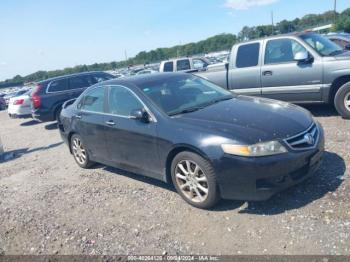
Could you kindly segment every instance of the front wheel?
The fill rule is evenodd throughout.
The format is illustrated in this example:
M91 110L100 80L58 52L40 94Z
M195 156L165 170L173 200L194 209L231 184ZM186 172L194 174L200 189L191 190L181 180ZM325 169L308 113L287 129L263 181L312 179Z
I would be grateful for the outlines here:
M344 84L337 92L335 96L334 102L336 109L338 112L343 118L350 119L350 82Z
M83 142L80 136L76 134L74 134L73 136L72 134L70 146L71 146L71 151L77 164L81 167L86 169L89 168L94 165L94 162L91 161L89 157L89 155Z
M185 151L178 154L174 159L171 166L171 174L173 183L177 191L186 202L198 208L208 209L213 207L218 201L220 197L219 196L218 188L214 171L210 162L197 154Z

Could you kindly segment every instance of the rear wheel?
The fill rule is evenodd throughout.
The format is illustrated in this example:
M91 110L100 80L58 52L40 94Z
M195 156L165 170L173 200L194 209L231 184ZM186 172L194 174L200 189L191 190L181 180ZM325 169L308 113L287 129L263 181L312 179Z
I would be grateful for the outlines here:
M219 200L219 194L215 174L210 162L197 154L185 151L178 154L174 159L172 163L171 170L172 181L177 191L186 202L196 207L206 209L212 208Z
M90 168L95 163L90 160L89 155L84 145L80 136L76 134L75 134L73 135L72 135L70 144L71 148L71 151L77 164L81 167L84 168Z
M334 103L336 108L338 112L343 118L350 119L350 82L344 84L337 92L335 96Z

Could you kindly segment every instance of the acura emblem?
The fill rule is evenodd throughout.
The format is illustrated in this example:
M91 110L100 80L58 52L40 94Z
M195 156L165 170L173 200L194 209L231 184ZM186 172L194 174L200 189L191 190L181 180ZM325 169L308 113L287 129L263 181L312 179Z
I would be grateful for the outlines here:
M314 144L314 140L313 136L309 133L308 133L304 135L304 139L307 144L312 145Z

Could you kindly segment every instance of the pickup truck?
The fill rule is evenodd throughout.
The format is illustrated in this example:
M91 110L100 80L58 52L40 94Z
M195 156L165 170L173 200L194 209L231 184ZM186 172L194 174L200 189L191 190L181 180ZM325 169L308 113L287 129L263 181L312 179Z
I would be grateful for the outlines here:
M196 72L204 70L206 70L210 63L207 59L203 58L189 58L185 57L187 58L180 58L168 60L163 61L160 63L159 72Z
M240 94L266 97L296 103L327 103L334 104L339 114L345 118L350 118L350 53L328 39L316 33L304 32L269 37L236 44L232 48L229 61L224 67L214 67L204 72L199 72L195 74L234 92Z

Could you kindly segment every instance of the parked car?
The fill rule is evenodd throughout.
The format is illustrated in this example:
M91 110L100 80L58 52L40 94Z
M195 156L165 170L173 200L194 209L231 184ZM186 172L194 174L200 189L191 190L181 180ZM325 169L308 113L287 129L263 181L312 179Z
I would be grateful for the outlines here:
M4 98L0 96L0 110L5 110L6 108L6 103Z
M274 36L237 44L232 47L230 58L225 70L209 70L197 74L225 88L240 94L259 96L297 103L333 103L340 115L346 118L350 118L350 53L328 39L315 33L293 33L293 34Z
M203 70L207 69L206 68L210 63L209 61L204 58L178 58L176 59L168 60L160 62L159 72L193 72Z
M31 97L30 97L32 90L28 90L23 94L22 95L13 97L9 99L8 109L8 113L11 118L26 118L31 117Z
M274 100L235 95L210 82L190 74L180 73L165 73L133 77L123 80L115 80L107 81L89 88L75 101L67 102L63 107L58 127L63 139L67 144L78 165L83 168L89 168L96 162L121 168L129 171L159 179L173 184L180 195L191 205L201 208L210 208L220 199L264 200L276 193L309 177L320 165L324 148L324 137L321 125L313 119L309 112L298 106Z
M32 93L32 117L38 121L45 122L57 120L63 103L68 100L78 97L86 88L99 82L114 78L113 75L103 72L85 72L81 73L52 78L39 82Z
M145 69L140 71L135 75L150 74L158 73L158 71L153 70L149 69Z
M349 50L350 50L350 34L330 34L332 35L327 35L326 37L343 48Z
M10 98L22 95L28 91L27 89L23 89L18 91L12 92L10 93L5 95L3 98L5 99L6 107L8 107L9 102Z

